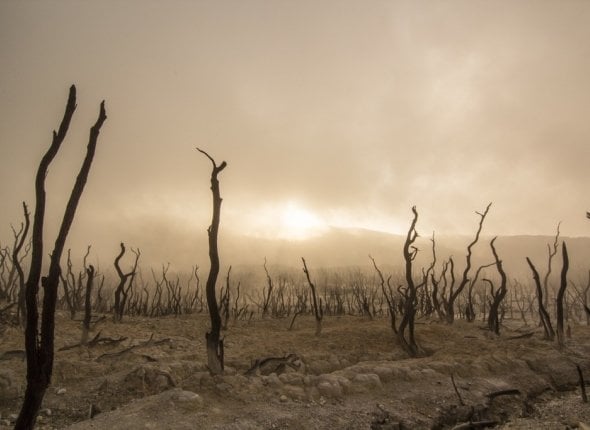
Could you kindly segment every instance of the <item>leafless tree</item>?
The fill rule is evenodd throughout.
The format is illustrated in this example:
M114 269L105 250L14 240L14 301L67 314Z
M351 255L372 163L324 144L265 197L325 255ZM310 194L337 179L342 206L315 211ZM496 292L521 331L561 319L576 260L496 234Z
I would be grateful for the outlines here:
M543 290L541 284L539 275L537 270L531 260L527 256L526 260L533 274L533 278L535 283L536 288L536 292L538 307L539 317L544 330L544 335L545 339L550 340L554 340L555 333L551 323L551 318L545 307L543 297Z
M311 280L310 275L305 260L302 256L303 270L305 274L311 291L312 303L312 309L315 317L316 323L316 330L315 335L318 336L321 334L323 314L322 300L317 298L317 293L315 284Z
M95 274L95 269L93 265L89 265L86 269L87 278L86 278L84 318L83 321L83 327L81 343L85 344L87 340L90 327L91 320L92 314L91 301L91 297L93 285Z
M209 254L211 266L206 284L206 294L211 323L211 331L206 334L208 365L211 374L216 375L223 373L224 365L224 354L223 341L220 337L221 323L221 318L217 301L215 289L220 265L218 249L218 234L220 219L220 213L222 200L220 193L218 175L228 165L224 160L219 166L212 157L206 152L198 148L196 149L208 158L212 162L211 187L213 199L213 210L211 226L208 228L209 250Z
M497 238L495 236L490 243L496 266L501 279L499 288L494 292L492 281L487 280L492 286L491 293L492 297L488 319L488 328L498 336L500 332L500 322L499 311L500 305L507 293L507 277L504 271L502 263L498 256L494 243Z
M18 295L17 318L22 325L24 326L26 319L25 290L26 290L25 277L22 267L19 254L25 242L30 226L30 215L26 203L22 202L25 221L21 226L20 231L15 236L15 243L13 248L12 261L18 275Z
M564 315L563 302L566 289L567 285L567 274L569 267L569 260L566 243L564 241L562 244L562 252L563 262L560 280L560 287L557 296L557 304L556 302L557 310L556 314L557 324L557 338L559 346L562 347L565 345L564 328Z
M267 266L267 261L265 257L263 266L265 271L267 282L267 287L263 289L262 313L263 318L267 316L270 301L272 296L274 285L271 277L268 271Z
M133 285L133 281L137 271L138 263L141 253L139 249L137 250L131 249L135 256L135 260L131 271L127 273L123 272L120 266L120 261L123 257L126 251L125 245L121 241L120 246L120 251L114 261L116 272L119 278L119 282L115 290L114 315L114 321L118 322L122 321L129 293Z
M476 212L480 217L479 223L475 238L467 247L466 264L461 281L456 290L453 290L452 285L449 293L448 300L446 304L445 316L448 323L453 323L455 315L454 312L454 304L456 300L462 292L465 287L469 282L469 273L471 269L472 248L478 241L483 225L483 223L488 213L492 203L490 202L483 213Z
M547 264L547 271L543 279L544 299L543 305L547 310L549 301L549 279L552 272L552 263L553 259L557 253L558 249L558 245L560 233L560 223L558 223L555 237L552 245L547 244L548 257Z
M15 430L30 429L34 427L37 415L47 388L50 383L53 368L55 315L60 269L60 262L64 247L79 201L84 189L93 160L100 130L106 118L106 114L103 101L100 106L99 118L91 129L86 155L67 203L51 257L48 276L41 278L43 254L43 232L46 200L45 183L48 168L59 150L68 130L70 122L76 107L76 88L71 85L64 115L58 131L53 133L52 143L40 162L35 179L35 190L36 204L33 221L31 262L28 275L25 294L27 317L25 332L25 345L27 361L27 383L23 403L15 425ZM39 332L38 294L40 280L44 288L43 305L41 318L40 337Z
M403 253L405 264L405 279L406 283L405 287L398 288L398 291L402 297L401 318L397 333L398 339L401 345L408 354L413 357L419 355L419 348L416 342L414 333L415 323L417 288L414 282L412 270L413 262L419 250L413 245L418 236L416 228L418 217L418 213L415 206L412 208L413 218L404 244Z

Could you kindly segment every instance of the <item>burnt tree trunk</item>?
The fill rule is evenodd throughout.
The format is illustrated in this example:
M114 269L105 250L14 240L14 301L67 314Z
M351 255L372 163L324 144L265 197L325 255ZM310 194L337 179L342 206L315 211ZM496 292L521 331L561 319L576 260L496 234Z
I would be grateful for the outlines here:
M496 237L490 243L496 266L501 279L500 286L496 292L494 293L492 288L492 300L490 304L490 309L488 319L488 329L498 335L500 334L500 322L499 311L500 305L507 293L507 277L503 269L502 261L499 258L496 250L494 244Z
M401 307L401 320L396 334L401 345L411 357L416 357L419 353L419 349L415 340L414 329L417 300L416 288L412 274L412 266L418 250L413 245L418 235L416 229L416 225L418 218L418 214L415 206L412 207L413 219L404 245L403 252L405 263L405 270L406 288L400 292L403 297L403 303Z
M483 213L475 212L480 216L480 220L474 240L469 244L467 249L466 264L461 281L457 289L449 292L448 302L446 303L445 316L447 323L452 324L454 321L455 316L454 311L454 303L461 293L469 281L469 273L471 268L472 248L478 241L483 225L483 223L488 213L492 203L490 202Z
M526 260L533 273L533 277L536 287L536 293L538 305L538 310L540 319L544 329L544 335L545 339L552 341L555 337L555 333L551 323L550 317L544 305L543 294L543 289L541 285L539 274L531 260L527 256Z
M85 299L85 310L83 322L83 328L82 333L81 344L85 344L88 338L88 334L90 329L91 315L92 317L91 306L91 297L93 284L95 273L95 269L93 265L89 265L86 269L87 279L86 278Z
M31 264L26 285L26 299L27 321L25 331L25 345L27 361L27 383L23 403L15 425L16 430L33 429L44 395L51 380L54 356L54 343L55 311L60 271L60 261L69 230L73 221L78 204L86 183L95 152L98 136L106 117L103 100L100 106L99 116L95 124L91 129L86 155L69 198L51 257L48 276L41 279L43 252L43 231L46 201L45 180L48 168L56 155L67 133L76 105L76 87L71 85L68 100L63 118L58 131L53 133L53 141L41 161L36 175L35 186L36 205L33 226ZM39 337L39 316L37 303L40 279L44 290L44 294Z
M211 162L213 166L211 176L211 188L213 199L213 208L212 221L208 230L208 234L210 265L210 269L206 284L206 294L211 323L211 331L206 334L206 338L208 365L210 373L214 375L223 374L224 364L224 356L223 341L220 337L221 323L221 318L217 301L215 289L220 267L218 248L218 235L220 220L220 213L222 200L219 186L218 175L228 164L224 161L218 166L213 158L206 152L198 148L196 149L206 156Z
M562 246L563 264L561 274L561 281L560 286L557 297L557 304L556 302L557 310L556 314L557 324L557 338L559 346L565 346L564 327L564 316L563 301L567 285L567 274L569 267L569 261L567 249L565 242L563 242Z
M24 326L26 322L26 306L25 301L26 289L25 276L19 258L19 254L23 246L30 227L30 215L26 203L22 202L25 221L21 234L18 238L13 249L13 263L17 271L19 283L17 317L18 321Z
M313 310L316 322L316 330L315 335L318 336L321 334L323 314L323 307L320 299L318 304L317 294L315 284L311 280L309 272L305 260L302 256L303 267L304 266L303 270L306 276L311 291L312 301Z
M139 259L141 254L138 248L137 252L131 248L133 253L135 254L135 262L132 271L124 274L120 267L119 262L127 250L122 242L120 245L121 250L114 261L114 265L118 276L119 276L119 283L115 291L114 316L114 322L121 322L123 318L129 289L131 286L136 273Z

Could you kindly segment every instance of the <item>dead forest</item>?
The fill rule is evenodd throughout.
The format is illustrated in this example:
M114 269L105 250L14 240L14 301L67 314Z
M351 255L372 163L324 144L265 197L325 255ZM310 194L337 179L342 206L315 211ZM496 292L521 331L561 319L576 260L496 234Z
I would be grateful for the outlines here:
M6 421L17 430L34 428L42 411L45 394L51 391L53 371L59 364L59 353L108 345L120 349L100 354L124 354L170 340L158 333L158 320L205 320L202 332L193 335L203 341L203 372L222 378L240 373L252 378L301 371L302 354L273 355L267 350L237 364L237 348L226 345L235 337L232 331L250 330L253 336L265 337L256 324L279 324L283 333L305 332L306 337L330 344L331 322L348 318L381 327L381 349L401 352L395 360L423 360L436 354L432 339L423 344L421 330L431 326L452 331L454 326L473 327L476 333L485 332L485 341L494 343L494 339L534 339L566 357L574 336L590 332L577 329L590 326L590 261L582 279L571 276L567 241L560 236L559 226L542 262L526 258L529 276L517 279L507 272L496 243L502 238L482 239L487 215L495 208L491 202L473 214L473 236L463 254L442 258L437 255L437 236L429 235L429 248L415 246L421 230L418 207L408 208L408 231L397 261L380 261L370 255L355 268L339 269L317 267L303 255L289 269L265 260L247 276L239 270L232 270L232 262L219 260L218 229L222 211L223 169L231 169L231 160L219 162L204 149L195 149L195 168L203 172L203 183L209 180L212 193L212 222L207 226L209 261L197 262L189 271L172 271L168 263L157 267L143 267L141 250L130 243L114 243L112 256L101 256L102 266L96 265L91 244L82 254L64 247L93 162L101 127L108 124L104 102L100 104L97 120L90 131L87 152L66 207L57 238L49 238L53 248L46 247L43 238L44 207L52 192L43 188L47 170L65 138L76 107L76 90L72 85L62 121L40 163L35 183L36 201L22 204L23 220L12 227L13 241L0 247L0 338L18 332L24 341L18 348L0 350L0 361L21 357L26 365L26 388L7 403L20 405L18 415ZM154 321L150 339L125 346L125 333L116 336L105 327L121 327L134 321ZM571 390L580 389L580 405L587 401L584 378L590 369L587 359L568 358L574 362ZM466 411L463 415L457 413L456 428L482 428L500 425L499 421ZM58 337L63 320L78 330L77 339ZM402 428L385 426L394 420L384 411L379 418L372 417L372 428ZM453 399L465 406L452 372ZM338 398L343 393L323 387L322 396ZM522 394L496 390L491 398ZM487 256L483 263L473 257L475 249ZM437 423L440 429L452 423L451 419ZM429 263L418 265L417 255Z

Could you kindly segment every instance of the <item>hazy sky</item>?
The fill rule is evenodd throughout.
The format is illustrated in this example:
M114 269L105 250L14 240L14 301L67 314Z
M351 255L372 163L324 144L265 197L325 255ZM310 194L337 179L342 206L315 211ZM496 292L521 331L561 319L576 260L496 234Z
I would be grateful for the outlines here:
M411 205L418 207L422 232L473 233L478 211L494 201L485 230L490 234L552 234L559 220L565 235L590 235L590 222L584 218L590 207L590 1L269 1L6 1L0 1L0 238L10 238L9 222L20 223L20 202L25 198L33 207L33 179L37 165L62 117L70 83L78 86L78 106L69 136L48 175L49 221L61 217L65 195L69 194L102 99L106 100L107 115L90 178L72 231L85 244L109 238L115 243L139 232L156 243L170 233L180 231L189 240L207 228L210 218L210 163L194 149L197 145L228 166L220 175L223 199L222 229L266 236L300 237L329 225L358 227L401 233L408 229Z

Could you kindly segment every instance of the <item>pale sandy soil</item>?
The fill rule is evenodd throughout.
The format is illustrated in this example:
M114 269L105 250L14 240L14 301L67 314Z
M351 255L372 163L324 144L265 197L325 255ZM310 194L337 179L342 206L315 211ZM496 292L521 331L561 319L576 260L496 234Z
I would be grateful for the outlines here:
M429 353L427 357L409 360L396 344L386 319L367 320L359 317L325 318L322 336L314 337L314 321L310 316L297 319L293 332L288 330L290 319L233 322L225 333L227 374L211 378L205 366L204 337L209 322L205 314L160 319L128 318L118 325L108 320L98 325L91 337L100 332L102 338L126 339L116 343L79 347L57 352L53 382L46 396L37 427L43 429L262 429L348 429L451 428L470 421L492 421L507 429L551 429L584 428L582 423L590 423L590 403L582 403L575 364L580 365L590 380L590 327L574 326L565 350L559 352L554 343L544 342L537 330L532 338L507 339L533 328L522 328L519 322L508 323L500 337L491 336L479 323L470 324L460 321L451 326L423 320L417 326L417 340ZM25 365L18 354L5 352L24 349L21 331L15 328L6 328L0 338L0 429L9 429L22 399ZM298 369L287 368L282 374L244 376L254 358L291 354L300 356ZM80 325L59 314L55 344L59 348L79 342ZM519 391L490 399L491 393L510 389ZM91 405L101 411L92 419L88 418ZM455 380L461 400L454 390L451 375Z

